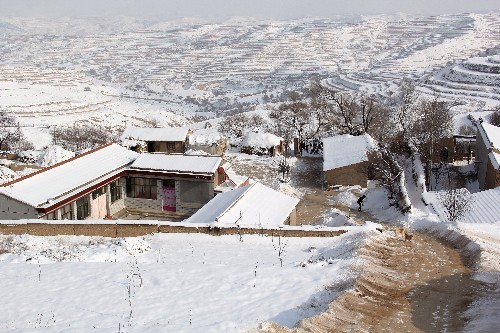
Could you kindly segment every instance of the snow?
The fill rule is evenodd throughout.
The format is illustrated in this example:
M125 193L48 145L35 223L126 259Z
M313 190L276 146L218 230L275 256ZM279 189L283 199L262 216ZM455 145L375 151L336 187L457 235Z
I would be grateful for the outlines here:
M336 136L323 139L323 146L324 156L323 171L326 171L338 168L363 162L368 160L367 155L367 151L375 147L375 144L373 140L367 133L360 136L354 136L347 134Z
M2 166L0 166L0 184L6 183L11 181L18 177L16 173L12 170L6 167Z
M488 148L500 146L500 127L499 127L483 122L479 127L479 131L482 136L487 147Z
M215 223L218 225L227 225L262 228L282 226L300 200L272 189L256 181L255 183L230 191L219 194L215 197L191 217L186 221L193 223Z
M136 169L154 170L163 171L187 173L214 174L223 159L219 156L189 155L174 154L150 153L143 153L132 163L131 168Z
M200 129L193 131L193 133L189 135L189 141L190 145L210 145L216 143L220 140L224 138L219 132L216 128L207 128L205 129Z
M10 250L0 256L0 269L3 283L0 287L0 329L18 332L30 332L36 329L45 332L83 332L95 329L100 332L170 332L243 332L258 326L260 322L270 320L291 327L301 318L319 313L339 293L327 288L331 285L352 281L358 273L352 268L356 261L355 253L368 236L379 233L373 229L378 225L371 224L361 227L350 227L351 231L339 237L327 238L282 238L254 235L243 235L241 240L234 235L217 237L201 234L159 234L143 237L114 239L99 237L67 236L54 237L20 236L0 236L0 248ZM279 245L286 250L281 267L277 249Z
M78 156L72 160L53 168L43 170L33 176L20 180L6 187L0 187L0 193L1 193L35 207L50 202L50 205L60 200L69 193L83 186L87 186L104 176L108 176L113 172L122 168L135 160L138 154L115 144L101 147L91 153Z
M37 165L41 167L48 167L66 160L75 157L75 153L67 150L61 147L56 145L52 145L43 151L37 161Z
M279 145L283 139L273 134L265 132L251 132L246 135L241 144L244 147L248 147L269 148L274 147Z
M188 134L188 130L184 128L132 128L130 127L125 129L121 137L122 140L132 140L151 141L174 142L185 141Z

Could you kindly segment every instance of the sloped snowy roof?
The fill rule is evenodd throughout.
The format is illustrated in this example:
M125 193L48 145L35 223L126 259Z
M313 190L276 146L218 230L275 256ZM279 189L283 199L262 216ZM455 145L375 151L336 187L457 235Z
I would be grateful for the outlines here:
M500 148L500 127L499 127L483 122L479 127L479 131L480 135L484 138L483 139L488 149L489 148L493 147Z
M51 204L58 202L63 197L67 197L68 193L72 193L101 178L107 176L129 164L137 158L138 154L125 148L115 144L111 144L99 148L66 161L49 168L43 169L11 183L4 184L0 189L0 193L4 194L34 207L38 207L50 201Z
M138 157L130 167L132 169L155 170L169 172L190 173L213 174L219 166L223 158L216 156L188 155L177 154L144 153Z
M346 134L323 139L323 171L325 171L342 167L359 163L368 160L366 152L376 146L370 135L366 134L359 136L354 136Z
M247 146L263 148L269 148L274 147L280 144L283 139L273 134L265 132L249 132L245 137L242 142L242 146L247 147Z
M241 188L219 194L186 221L192 223L214 223L226 225L237 225L247 227L274 227L282 225L296 206L299 200L270 188L257 182Z
M483 122L479 127L479 132L483 139L487 148L493 148L500 149L500 127L499 127ZM500 154L494 151L491 151L488 156L493 165L495 169L500 169Z
M131 127L125 129L121 137L122 141L127 139L147 141L168 141L172 142L185 141L188 133L188 129L184 128L139 128Z
M466 215L462 222L467 223L496 223L500 222L500 187L497 188L476 193L471 195L472 201L472 208ZM423 197L425 202L430 205L442 221L446 221L447 217L444 208L439 199L439 192L426 192Z
M189 136L189 143L192 145L210 145L214 143L217 143L219 140L223 138L223 137L216 128L208 128L204 129L200 129L196 130L191 134Z

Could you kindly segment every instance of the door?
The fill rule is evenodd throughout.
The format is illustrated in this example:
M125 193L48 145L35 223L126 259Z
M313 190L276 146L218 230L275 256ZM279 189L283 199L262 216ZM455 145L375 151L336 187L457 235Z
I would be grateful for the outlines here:
M163 210L166 211L176 211L176 204L175 187L169 186L164 186L162 187L163 195Z

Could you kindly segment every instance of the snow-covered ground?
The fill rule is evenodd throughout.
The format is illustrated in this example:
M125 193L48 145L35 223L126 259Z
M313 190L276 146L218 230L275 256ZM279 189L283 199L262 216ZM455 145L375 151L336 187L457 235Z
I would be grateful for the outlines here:
M95 329L102 332L238 332L258 326L260 322L270 320L290 327L300 319L317 313L356 277L356 251L375 230L376 224L369 223L365 226L350 227L350 232L335 238L282 238L254 235L244 235L241 241L237 235L216 237L202 234L159 234L144 237L116 239L76 236L44 237L28 236L0 236L0 248L12 252L0 255L0 275L3 281L0 287L0 330L20 332L81 332ZM284 262L281 266L279 252Z

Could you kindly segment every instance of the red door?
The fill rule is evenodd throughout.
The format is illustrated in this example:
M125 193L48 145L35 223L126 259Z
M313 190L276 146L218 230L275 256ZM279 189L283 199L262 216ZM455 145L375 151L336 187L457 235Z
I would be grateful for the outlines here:
M163 210L166 211L176 211L176 202L175 191L175 187L169 187L165 186L162 188L163 192Z

